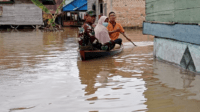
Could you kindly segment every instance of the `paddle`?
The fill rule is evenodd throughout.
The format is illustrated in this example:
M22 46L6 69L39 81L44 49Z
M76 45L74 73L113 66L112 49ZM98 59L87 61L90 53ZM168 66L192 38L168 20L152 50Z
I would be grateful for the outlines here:
M121 33L123 36L135 46L138 46L136 45L123 33Z

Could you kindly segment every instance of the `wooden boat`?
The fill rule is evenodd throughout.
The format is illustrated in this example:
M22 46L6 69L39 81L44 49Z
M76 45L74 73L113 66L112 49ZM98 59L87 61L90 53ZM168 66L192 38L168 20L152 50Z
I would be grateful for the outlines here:
M110 56L118 54L122 52L124 47L123 46L122 44L119 48L111 50L111 51L97 50L91 51L87 50L89 51L85 50L79 50L80 56L82 61L89 60L90 59L99 58L107 56Z

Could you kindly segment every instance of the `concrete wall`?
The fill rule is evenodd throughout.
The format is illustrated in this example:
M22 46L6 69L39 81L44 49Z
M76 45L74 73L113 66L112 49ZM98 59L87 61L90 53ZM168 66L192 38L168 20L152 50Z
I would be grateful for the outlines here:
M195 72L199 72L200 74L200 46L198 45L191 44L189 43L181 42L174 40L172 40L158 37L154 39L154 56L162 60L166 60L166 61L174 63L181 66L181 67L185 68L185 64L184 66L182 63L183 58L187 55L187 58L185 58L186 64L187 67L188 65L188 69ZM192 63L187 63L191 60L192 58ZM192 68L192 67L194 63L194 67ZM193 68L194 68L196 69L193 70ZM190 67L191 65L191 69Z
M174 24L168 24L152 23L144 22L143 27L143 34L148 34L153 35L159 37L154 39L154 53L155 57L163 60L171 62L177 64L186 69L196 72L200 72L200 34L199 32L200 28L198 25L194 25Z
M3 13L1 17L0 15L0 25L42 25L43 23L42 14L42 10L32 3L31 0L15 0L15 3L13 4L0 4L3 8Z
M92 6L95 2L97 0L86 0L88 1L87 6L88 4L88 10L92 10Z
M104 5L106 2L107 6L107 14L109 14L109 12L114 11L116 13L117 17L117 22L122 23L120 24L124 27L142 27L142 24L145 19L145 0L104 0Z
M200 28L198 24L200 23L200 17L197 13L200 11L199 4L200 6L200 1L198 0L146 0L146 22L144 22L143 27L143 33L153 35L158 37L160 38L155 38L154 45L154 53L155 57L177 64L184 68L188 69L195 72L200 72L200 38L200 34L199 32Z
M100 12L100 3L102 3L102 1L100 0L88 0L87 6L88 4L88 10L94 10L92 8L94 3L95 6L96 4L96 16L97 14L96 21L96 25L98 23L99 15L101 15Z
M144 34L149 34L159 37L154 39L154 54L156 58L177 64L186 69L196 72L200 72L200 37L200 32L199 34L200 27L197 25L190 25L176 24L172 25L153 23L144 22L143 33Z

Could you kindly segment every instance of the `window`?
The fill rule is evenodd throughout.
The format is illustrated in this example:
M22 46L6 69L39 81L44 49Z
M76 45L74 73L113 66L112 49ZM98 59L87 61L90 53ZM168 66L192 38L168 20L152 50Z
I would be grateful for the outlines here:
M104 13L103 12L103 4L100 4L100 14Z

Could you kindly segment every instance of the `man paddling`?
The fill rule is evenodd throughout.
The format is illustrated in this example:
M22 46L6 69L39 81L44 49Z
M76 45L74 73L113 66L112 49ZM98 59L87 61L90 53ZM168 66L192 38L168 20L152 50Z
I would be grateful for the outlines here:
M107 28L109 32L109 35L111 39L112 40L116 43L121 45L122 41L122 39L120 38L119 37L120 32L125 38L132 42L129 38L126 37L128 36L126 36L123 28L120 23L117 23L116 20L116 16L115 12L110 12L109 15L109 20L110 20L108 25Z

